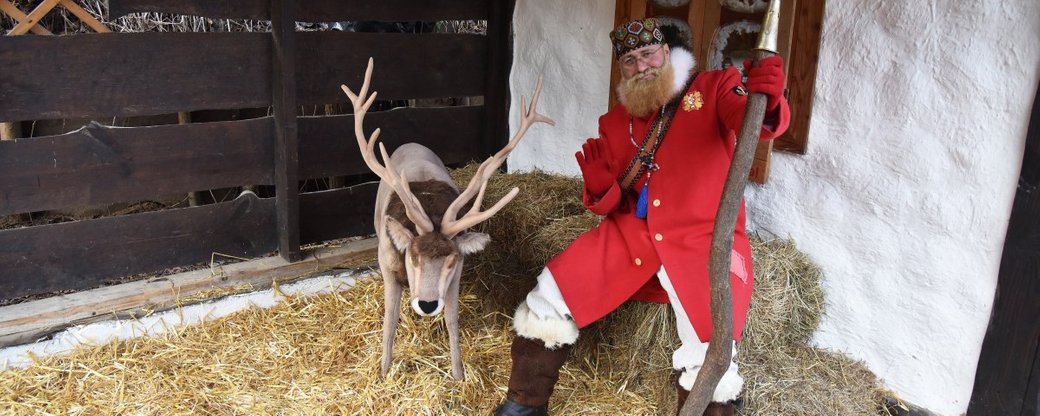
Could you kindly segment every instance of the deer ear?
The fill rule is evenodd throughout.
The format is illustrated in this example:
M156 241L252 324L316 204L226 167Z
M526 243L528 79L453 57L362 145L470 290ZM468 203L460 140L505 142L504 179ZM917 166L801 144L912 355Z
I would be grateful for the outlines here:
M476 232L465 232L455 237L454 240L460 251L464 256L482 251L490 241L490 237L488 234Z
M399 222L387 214L384 218L385 225L392 242L399 251L403 253L410 244L415 235Z

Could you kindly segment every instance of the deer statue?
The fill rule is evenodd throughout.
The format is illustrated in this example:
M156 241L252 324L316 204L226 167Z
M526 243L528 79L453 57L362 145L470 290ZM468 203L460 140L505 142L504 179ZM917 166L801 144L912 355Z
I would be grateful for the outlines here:
M419 316L435 316L443 311L449 339L453 378L461 381L464 377L458 337L459 283L465 256L483 250L491 238L486 234L466 230L488 219L510 202L520 191L515 187L489 209L480 210L490 176L498 169L532 124L539 122L554 125L554 121L535 111L542 85L539 79L529 108L521 97L521 123L518 130L504 147L481 164L465 189L460 193L440 158L424 145L410 142L401 146L389 158L383 143L378 143L383 165L377 159L374 148L381 129L375 129L367 139L363 130L364 117L376 98L376 93L368 94L374 63L370 57L362 86L357 95L345 85L341 87L353 104L355 136L365 163L381 179L377 192L374 213L374 223L378 241L378 261L384 284L384 300L383 341L380 376L385 376L390 367L395 332L399 322L402 293L405 283L409 290L411 307ZM472 200L470 208L460 217L458 212Z

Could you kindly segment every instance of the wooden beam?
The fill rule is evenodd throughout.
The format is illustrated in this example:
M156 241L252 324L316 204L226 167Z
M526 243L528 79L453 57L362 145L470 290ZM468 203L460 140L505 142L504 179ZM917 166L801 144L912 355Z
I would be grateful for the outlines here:
M488 36L461 34L358 33L334 31L314 31L296 33L296 103L301 106L340 103L350 108L349 102L339 86L343 84L350 86L361 85L369 56L374 59L376 69L372 77L372 88L377 91L380 100L476 96L485 95L488 75L494 66L504 66L508 76L511 44L496 43L501 50L489 49L488 44L502 38L495 33L495 23L489 21ZM501 54L501 60L488 60L490 54ZM504 31L508 38L510 30L510 21L506 21ZM503 83L508 88L508 78Z
M299 230L299 204L298 177L299 155L297 131L296 66L297 51L295 25L295 2L291 0L271 0L272 42L273 47L272 66L272 96L276 134L275 157L275 172L277 231L279 252L283 258L289 261L301 260Z
M763 184L768 180L770 168L771 156L773 145L773 140L762 141L757 144L751 170L747 179L756 183Z
M699 28L703 27L704 11L705 6L703 1L690 1L688 12L687 21L690 26L692 41L692 51L695 57L702 56L704 45L706 45L706 41L703 36L698 33Z
M333 247L310 249L299 262L289 263L278 257L269 257L232 264L111 286L2 307L0 307L0 347L33 342L44 336L72 326L120 317L136 317L182 305L183 299L190 298L196 301L210 298L207 293L222 296L269 287L273 282L284 283L342 268L353 268L375 264L377 240L364 239Z
M118 33L106 35L24 36L5 38L0 49L0 67L4 67L4 106L0 106L0 121L151 115L186 111L267 107L271 102L271 35L266 33L213 32L209 33ZM373 84L382 99L399 99L477 96L486 94L488 67L501 64L487 59L489 37L463 34L433 34L425 35L326 31L296 33L295 79L297 105L321 105L348 102L339 85L360 85L368 57L373 56L379 69L373 76ZM163 62L163 65L111 65L111 62ZM55 65L52 56L76 56ZM199 44L206 45L207 53L199 53ZM208 68L202 74L197 68Z
M709 62L711 62L710 57L715 33L720 25L722 10L720 2L712 0L704 0L704 4L702 24L701 28L691 28L692 31L698 31L700 33L694 32L694 36L704 39L700 44L702 49L696 57L702 68L706 68Z
M780 18L779 22L777 43L778 47L778 54L785 58L785 73L789 72L790 60L786 58L791 54L792 26L795 19L796 7L799 0L784 0L781 4ZM749 176L749 180L763 185L769 178L772 151L775 145L775 140L770 140L759 143L756 149L755 157L752 165L752 169Z
M25 19L21 21L6 34L10 36L26 34L33 26L37 25L40 20L56 6L58 5L61 0L44 0L31 12L27 15Z
M193 191L188 193L189 206L193 207L195 206L199 206L200 204L201 193L197 191ZM191 123L191 112L177 112L178 120L178 125L184 125Z
M21 126L19 122L2 122L0 125L0 140L6 141L7 140L12 140L21 137L22 133L21 130Z
M227 202L188 208L169 209L94 219L0 230L0 263L4 268L0 278L0 299L12 299L67 290L87 290L125 276L154 273L173 267L196 264L208 261L214 253L248 258L266 255L277 248L275 236L275 205L273 199L262 199L247 193Z
M73 14L85 24L98 33L110 33L111 30L80 6L73 0L61 0L60 5Z
M365 127L367 131L381 128L379 140L391 152L404 143L416 141L430 148L449 166L483 159L489 154L474 144L487 142L488 138L484 133L485 111L484 106L454 106L448 107L414 108L397 108L387 111L370 112L365 119ZM372 173L362 159L356 142L353 138L354 115L341 115L337 116L298 117L299 159L299 176L301 180L337 176L367 174ZM500 130L502 140L506 136L506 130ZM501 112L509 109L503 102ZM501 115L503 122L507 116Z
M19 22L24 21L29 17L8 0L0 0L0 10L8 15L15 20ZM38 24L33 24L29 30L34 33L40 35L52 35L53 33Z
M61 36L13 36L0 39L0 66L3 70L3 104L0 108L0 121L8 121L77 118L103 118L167 114L183 111L268 107L271 101L271 43L270 34L241 32L171 33L136 33L84 34ZM200 45L205 45L205 53L201 53Z
M793 26L796 19L799 0L782 0L777 32L778 38L777 40L778 54L785 58L785 67L785 72L789 71L789 63L786 59L790 54L791 50L793 36Z
M791 51L789 56L784 57L787 62L788 71L787 75L788 99L791 110L790 126L787 132L775 140L775 149L800 154L806 154L810 123L814 98L816 74L825 8L825 0L798 2L792 29Z
M374 234L373 216L378 182L369 182L353 186L316 192L304 193L300 195L300 210L301 244L309 244L355 236L365 236Z
M124 128L92 124L73 132L62 135L0 141L0 215L163 198L167 195L251 184L274 184L273 117L237 121Z
M509 110L510 104L509 75L512 64L512 16L515 6L515 0L489 1L490 8L488 26L486 64L488 70L484 78L485 84L484 104L485 114L483 126L484 133L481 147L485 155L492 155L507 142L509 133Z

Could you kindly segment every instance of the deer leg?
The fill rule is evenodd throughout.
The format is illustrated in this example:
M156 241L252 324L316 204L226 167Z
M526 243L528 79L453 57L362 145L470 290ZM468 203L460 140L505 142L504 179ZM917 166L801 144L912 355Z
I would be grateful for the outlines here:
M396 273L386 270L382 270L384 281L384 308L383 331L383 344L381 360L381 369L380 376L384 378L390 367L395 333L399 322L400 312L400 306L402 295L403 287L396 279Z
M445 323L447 327L452 365L452 378L460 381L464 379L464 368L462 363L459 336L459 277L457 275L449 287L445 297Z

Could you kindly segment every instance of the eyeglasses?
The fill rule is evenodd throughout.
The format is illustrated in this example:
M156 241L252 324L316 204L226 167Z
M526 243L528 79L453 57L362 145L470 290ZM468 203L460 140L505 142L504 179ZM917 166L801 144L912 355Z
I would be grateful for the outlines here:
M647 65L651 65L654 61L657 55L657 53L663 49L664 45L660 45L655 49L648 49L641 52L636 55L627 55L620 59L620 64L624 67L630 69L636 67L637 63L642 62L646 63Z

